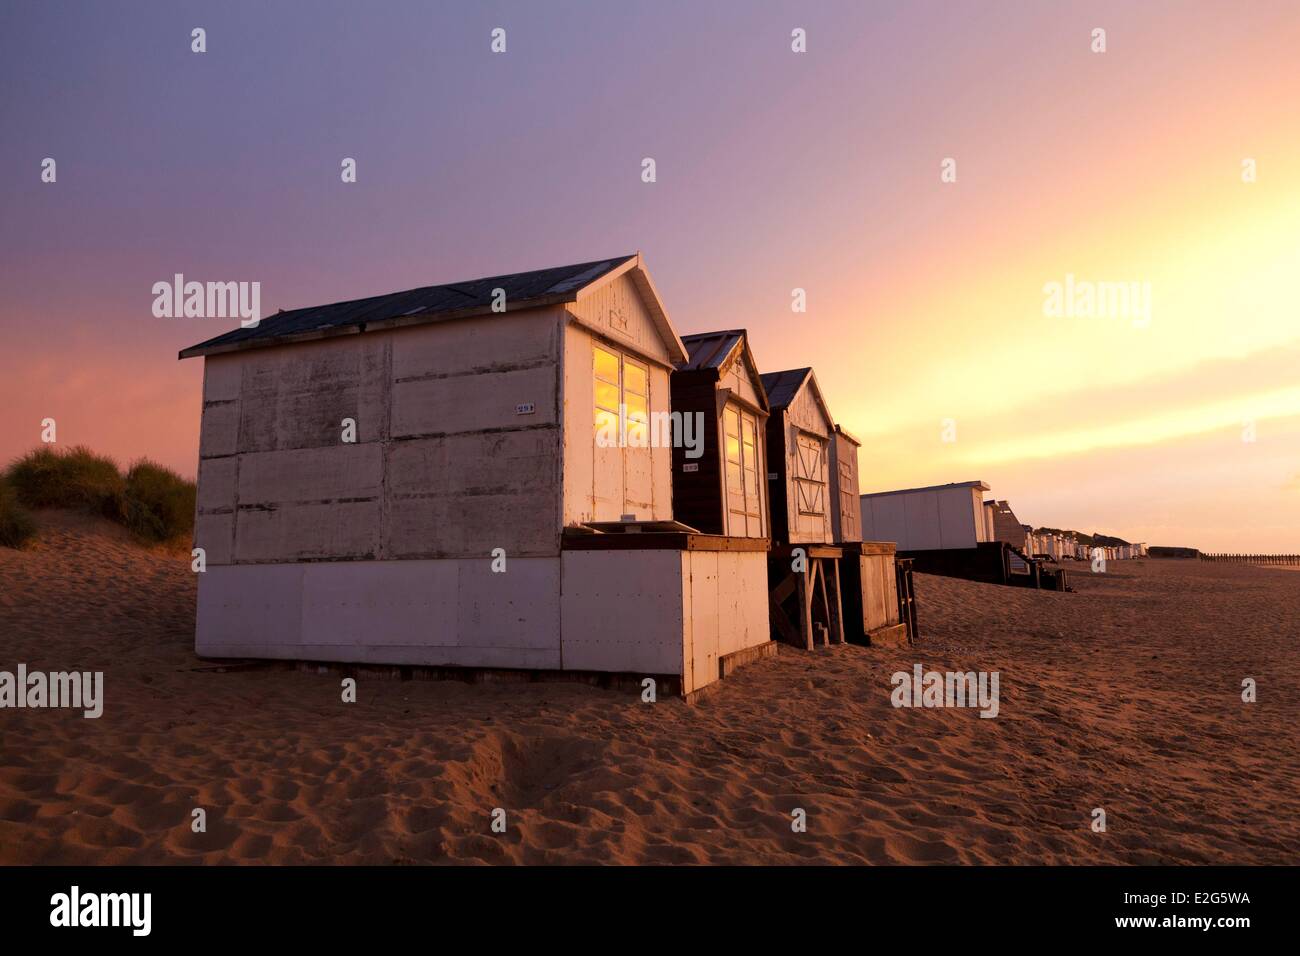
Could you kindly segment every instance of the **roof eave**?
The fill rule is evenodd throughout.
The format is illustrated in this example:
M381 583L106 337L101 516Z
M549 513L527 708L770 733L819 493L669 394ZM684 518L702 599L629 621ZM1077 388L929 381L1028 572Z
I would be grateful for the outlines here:
M493 315L575 302L579 289L568 292L509 301L503 311L496 311L489 305L471 307L459 310L421 313L348 325L328 327L266 338L255 338L215 345L203 343L180 351L177 360L320 340L336 337L474 317L482 315Z
M772 411L769 399L765 388L762 383L761 373L750 349L747 330L742 329L732 331L740 336L740 343L744 359L750 372L752 386L754 387L760 403L766 413L770 415Z
M857 446L861 447L862 441L857 438L837 423L833 426L836 432L850 442Z
M688 360L688 353L681 339L667 314L666 309L648 272L644 265L640 252L630 261L632 278L650 304L652 316L659 327L660 332L666 343L674 353L670 357L672 365Z

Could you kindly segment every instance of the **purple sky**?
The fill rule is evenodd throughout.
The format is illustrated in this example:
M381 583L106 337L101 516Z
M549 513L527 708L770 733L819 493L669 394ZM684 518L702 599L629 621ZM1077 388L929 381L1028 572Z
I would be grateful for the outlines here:
M1251 363L1295 337L1293 321L1257 302L1258 324L1179 316L1145 336L1118 329L1061 330L1038 315L1041 284L1070 271L1167 280L1170 266L1211 252L1170 245L1229 222L1260 238L1279 234L1266 210L1293 209L1297 155L1295 58L1300 32L1295 4L964 2L672 3L53 3L12 1L0 8L0 335L0 460L34 446L42 417L58 419L62 445L82 442L127 460L146 454L191 475L196 465L201 362L175 362L176 351L231 327L231 321L153 318L151 284L180 272L192 279L261 281L263 312L642 250L679 332L748 326L763 370L814 365L837 417L871 440L863 450L864 491L982 477L1028 521L1206 547L1279 548L1297 539L1243 513L1226 524L1207 523L1203 509L1227 495L1252 495L1288 519L1300 517L1299 406L1251 401L1247 383L1236 390L1245 418L1260 407L1260 444L1244 452L1220 409L1189 425L1198 367L1226 355ZM1096 431L1159 404L1147 446ZM1133 490L1103 490L1090 461L1138 471ZM1234 176L1242 156L1262 156L1260 189L1244 194ZM940 416L962 421L961 458L936 443ZM1066 421L1082 429L1070 448L1036 455ZM954 154L962 165L957 189L939 185L938 162ZM1010 340L1024 345L1011 366L979 350ZM1176 459L1186 488L1148 492ZM1106 26L1112 48L1100 57L1087 48L1092 27ZM1225 450L1252 457L1229 479L1220 473ZM1028 409L1038 431L1023 449L1016 428ZM791 315L791 288L808 289L809 313ZM790 53L791 28L807 29L809 53ZM1257 274L1238 268L1231 288L1260 288ZM42 158L57 159L58 183L39 182ZM658 183L640 183L642 157L656 158ZM491 54L489 32L506 28L508 53ZM340 182L342 158L358 160L358 183ZM207 30L207 53L190 52L190 30ZM1187 280L1184 299L1205 303L1205 291ZM1141 390L1165 374L1155 399ZM1101 382L1108 401L1089 401Z

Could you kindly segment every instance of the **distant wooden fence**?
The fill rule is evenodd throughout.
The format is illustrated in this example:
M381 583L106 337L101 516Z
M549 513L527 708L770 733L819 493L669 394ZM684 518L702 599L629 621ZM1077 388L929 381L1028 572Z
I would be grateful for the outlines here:
M1212 562L1249 565L1280 566L1293 566L1300 565L1300 555L1217 554L1200 553L1200 560Z

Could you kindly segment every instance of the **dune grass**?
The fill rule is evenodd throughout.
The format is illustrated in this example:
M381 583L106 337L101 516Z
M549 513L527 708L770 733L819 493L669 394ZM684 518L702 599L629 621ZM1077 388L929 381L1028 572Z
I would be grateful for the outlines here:
M145 459L134 462L124 476L114 459L79 445L63 451L46 445L15 459L0 478L0 485L8 491L0 493L0 544L30 540L35 528L29 509L60 508L84 511L124 524L137 538L150 543L181 541L193 532L196 485L168 468Z
M96 454L84 446L78 445L64 451L47 445L27 453L9 465L6 475L21 504L28 508L64 508L84 510L120 521L125 482L113 458Z
M18 500L17 494L4 477L0 475L0 546L12 548L21 548L34 538L36 533L36 524L31 514Z
M192 533L196 498L196 486L172 470L143 458L131 466L125 478L124 523L137 536L150 541L161 542L178 540Z

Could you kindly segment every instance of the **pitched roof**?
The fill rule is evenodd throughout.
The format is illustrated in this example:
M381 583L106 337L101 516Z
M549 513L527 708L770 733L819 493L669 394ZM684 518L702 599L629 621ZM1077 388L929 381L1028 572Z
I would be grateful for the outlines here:
M686 335L681 338L688 352L688 360L677 367L682 370L697 370L709 368L719 369L725 365L735 350L743 344L746 334L745 330L724 330Z
M813 399L833 434L836 429L834 420L813 371L809 366L804 368L785 370L761 375L761 381L768 398L771 412L775 413L786 410L806 385L810 387Z
M742 361L755 392L759 406L765 412L770 410L765 387L748 344L747 330L737 329L692 334L681 338L688 354L686 361L678 364L676 370L682 372L713 370L721 375L726 373L735 362Z
M506 311L576 300L581 289L614 272L640 265L640 255L633 254L602 260L425 287L365 298L280 312L261 320L256 327L235 329L181 351L181 358L366 331L372 328L383 328L491 313L496 288L504 290ZM668 330L668 337L677 338L661 309L653 309ZM637 285L654 295L647 276Z
M834 426L834 431L855 445L861 447L862 442L837 423Z
M805 381L813 372L810 367L761 374L761 380L773 410L786 408L793 400Z

